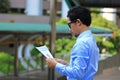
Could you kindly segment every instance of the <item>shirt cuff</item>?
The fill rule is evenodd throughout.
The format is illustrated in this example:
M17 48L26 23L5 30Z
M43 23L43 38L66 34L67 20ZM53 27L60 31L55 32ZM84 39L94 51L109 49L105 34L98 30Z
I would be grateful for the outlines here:
M63 67L64 67L66 66L60 63L57 63L55 69L58 73Z

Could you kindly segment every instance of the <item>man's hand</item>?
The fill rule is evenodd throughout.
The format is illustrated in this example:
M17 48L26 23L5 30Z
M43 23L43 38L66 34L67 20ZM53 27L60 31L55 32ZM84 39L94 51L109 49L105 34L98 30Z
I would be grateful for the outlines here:
M55 67L57 63L57 61L53 58L46 58L46 63L47 63L49 68L55 68Z
M69 65L68 62L65 61L61 59L56 58L55 60L59 63L60 63L64 65Z

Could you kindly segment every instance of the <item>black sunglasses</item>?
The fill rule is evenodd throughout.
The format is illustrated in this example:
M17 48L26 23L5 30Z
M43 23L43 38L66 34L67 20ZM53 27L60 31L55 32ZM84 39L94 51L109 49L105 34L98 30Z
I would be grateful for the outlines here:
M77 21L75 20L68 23L69 28L71 28L71 25L70 27L71 23L75 23Z

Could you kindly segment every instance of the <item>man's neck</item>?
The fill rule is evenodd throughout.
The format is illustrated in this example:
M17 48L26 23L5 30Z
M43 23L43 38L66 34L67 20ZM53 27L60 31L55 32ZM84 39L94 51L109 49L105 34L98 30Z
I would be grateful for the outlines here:
M89 28L89 27L85 25L81 27L83 28L80 30L80 34L85 31L90 29Z

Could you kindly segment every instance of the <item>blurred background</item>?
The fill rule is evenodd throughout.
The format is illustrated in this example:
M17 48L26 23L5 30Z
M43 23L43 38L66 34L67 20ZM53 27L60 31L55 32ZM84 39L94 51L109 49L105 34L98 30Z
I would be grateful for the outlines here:
M69 9L75 6L82 6L88 8L91 12L92 19L92 23L90 26L90 28L94 35L100 50L100 54L99 67L97 74L95 76L95 80L119 80L120 78L119 76L120 72L120 62L119 64L120 58L120 1L118 0L98 0L100 1L94 0L0 0L0 80L22 80L20 79L27 80L62 80L66 78L64 76L57 73L53 70L48 69L48 68L44 61L44 56L34 47L37 46L46 45L52 53L54 57L59 58L65 59L65 60L69 61L69 54L73 45L75 42L76 38L70 34L69 29L67 25L67 18L66 16Z

